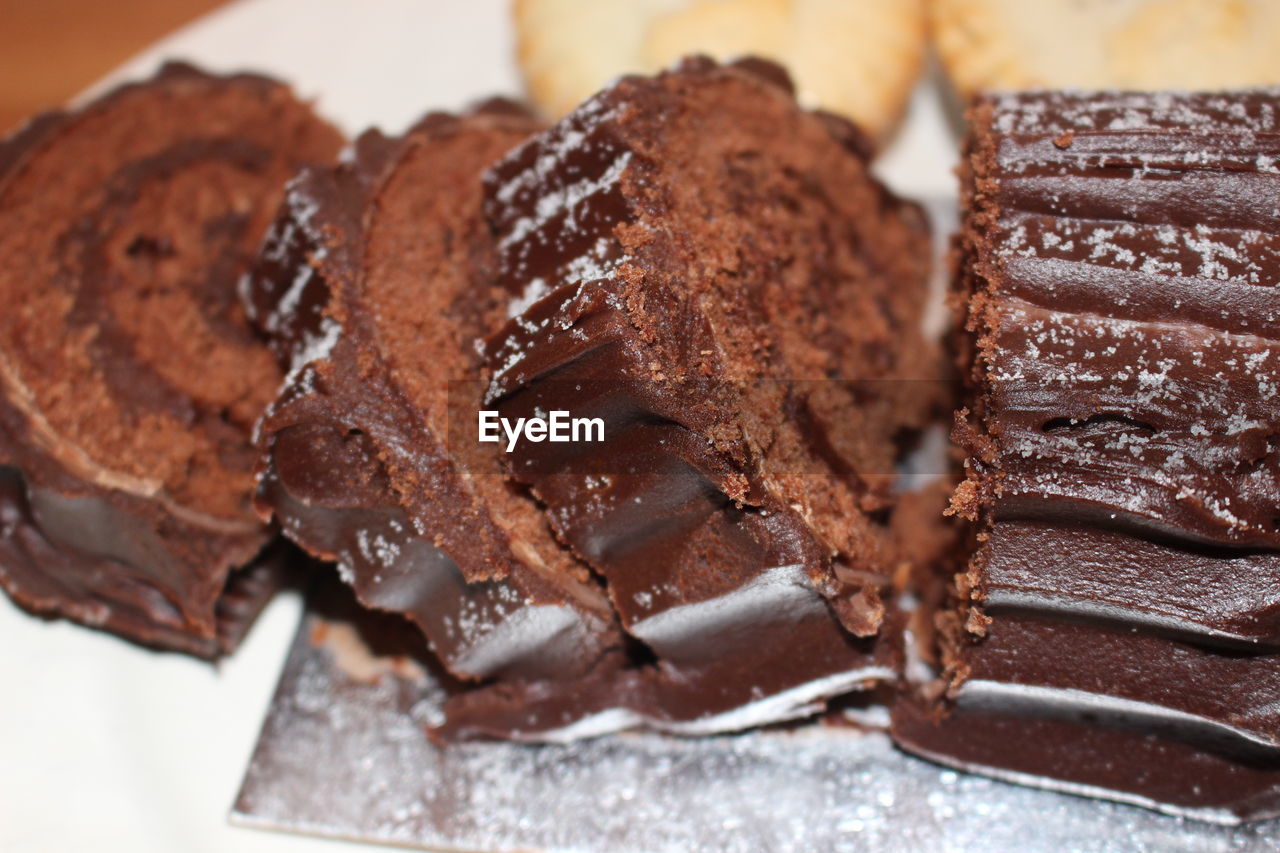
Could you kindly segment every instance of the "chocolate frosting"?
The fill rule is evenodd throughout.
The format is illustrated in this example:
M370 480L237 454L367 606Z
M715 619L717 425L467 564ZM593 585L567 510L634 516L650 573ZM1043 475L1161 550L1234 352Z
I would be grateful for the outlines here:
M1274 218L1280 190L1274 171L1275 92L1256 91L1235 95L1102 96L1099 102L1067 94L1007 98L980 103L973 116L993 129L974 144L985 174L975 186L972 220L991 230L973 256L974 274L999 285L979 289L983 312L971 312L980 341L982 408L997 413L999 440L987 447L996 455L974 454L976 478L999 471L1000 516L1086 513L1091 517L1114 516L1146 532L1209 543L1280 547L1280 409L1275 401L1280 382L1280 294L1274 285L1278 243Z
M987 613L1028 612L1045 615L1087 613L1093 621L1145 626L1148 630L1192 640L1245 649L1280 646L1280 554L1270 550L1211 547L1184 540L1162 541L1137 537L1112 529L1034 521L1012 521L993 524L983 564L984 609Z
M358 140L349 159L336 168L305 170L291 185L260 262L243 293L255 323L268 335L289 376L258 430L263 453L256 501L264 516L274 515L287 535L313 554L335 562L364 605L405 615L423 632L433 652L453 675L473 685L448 705L440 736L497 736L534 739L556 738L555 731L618 703L618 672L628 662L605 599L584 569L552 538L534 501L508 485L494 454L454 452L444 407L458 407L473 423L481 389L468 342L501 297L491 291L485 273L492 244L479 213L479 173L488 163L538 129L535 120L510 102L493 101L460 116L431 114L399 138L369 131ZM439 255L396 263L392 272L423 279L446 313L430 318L459 363L431 366L430 389L448 396L413 398L412 379L397 365L413 356L406 343L393 344L394 324L416 322L424 303L388 319L371 309L379 282L367 249L370 243L405 226L437 229ZM403 223L383 212L401 204L441 200L445 212ZM471 706L502 707L507 716L491 725L471 722ZM578 685L593 676L606 686L589 697ZM550 709L538 716L525 708L542 702Z
M1274 712L1280 677L1276 619L1280 554L1280 305L1275 284L1280 254L1276 233L1280 91L1263 90L1224 94L1029 93L980 99L971 112L958 288L967 308L963 361L970 387L968 407L957 420L956 437L968 452L968 476L952 506L977 523L977 548L957 586L958 610L940 615L944 683L923 686L903 700L894 726L904 747L960 767L1222 820L1258 818L1280 813L1280 720Z
M517 297L509 324L485 343L493 378L485 400L510 420L558 410L605 421L603 442L519 443L507 457L514 477L530 485L559 535L607 581L610 599L624 629L652 652L663 675L702 694L699 703L667 705L671 731L705 731L796 716L832 696L888 675L889 654L874 642L884 610L879 596L891 567L884 531L871 516L892 504L885 488L893 469L892 435L918 424L927 405L917 383L915 407L891 396L921 377L928 350L918 332L928 257L927 232L917 210L893 198L869 177L855 131L841 133L838 119L801 112L773 73L694 60L654 79L625 78L495 165L486 178L486 210L498 237L498 278ZM863 404L851 380L882 380L886 398ZM711 161L736 164L722 175L707 167Z
M953 714L940 720L908 692L894 705L892 731L896 741L916 754L960 770L983 773L1011 782L1079 795L1104 797L1177 815L1225 823L1266 818L1280 812L1279 775L1274 762L1252 760L1151 733L1057 717L1047 713L1032 715L994 711L978 714Z

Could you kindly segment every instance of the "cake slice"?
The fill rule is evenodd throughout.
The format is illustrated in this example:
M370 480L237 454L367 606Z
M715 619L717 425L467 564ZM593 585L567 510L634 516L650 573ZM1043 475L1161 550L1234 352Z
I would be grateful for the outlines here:
M611 687L626 658L606 597L585 567L557 542L535 502L506 479L497 449L454 440L454 423L474 424L483 388L475 341L504 320L509 296L495 281L492 237L481 213L481 171L540 128L534 119L511 102L492 101L462 116L431 114L399 138L370 131L359 138L349 161L334 168L307 170L294 181L246 294L254 320L271 336L289 374L261 426L262 468L256 499L263 515L274 515L287 535L315 555L334 560L365 606L403 614L421 629L435 654L452 673L470 684L494 682L490 700L522 707L526 695L569 703L534 722L522 714L494 736L542 738L595 709L577 711L570 686L594 674ZM455 731L467 715L455 703L445 710Z
M922 321L930 252L927 226L919 209L894 197L869 175L864 138L844 120L799 109L784 71L759 59L728 66L694 58L654 78L626 77L503 159L486 176L486 209L498 240L497 271L502 286L517 296L510 321L485 344L492 378L486 404L509 422L546 419L555 411L602 421L603 441L516 441L507 455L511 472L543 502L556 533L604 579L619 622L653 659L652 725L688 734L730 730L811 714L829 698L893 676L888 644L876 642L886 607L881 596L897 566L887 527L899 438L923 424L938 388Z
M895 737L908 749L959 767L1223 822L1280 814L1280 637L1276 636L1280 570L1280 243L1280 90L1218 94L1038 93L982 98L970 113L958 295L966 310L968 406L957 419L956 437L968 453L967 478L955 494L953 509L974 523L975 546L967 568L956 580L954 607L940 612L939 679L906 691L895 715Z
M340 135L276 81L249 75L219 77L171 64L147 82L125 86L75 111L41 115L0 146L0 296L7 307L0 315L0 584L18 605L36 613L100 627L144 644L210 657L230 651L273 586L272 578L289 558L282 551L253 563L273 534L250 507L254 454L249 432L281 380L270 352L253 333L236 295L236 280L249 266L290 176L304 163L329 161L341 145Z

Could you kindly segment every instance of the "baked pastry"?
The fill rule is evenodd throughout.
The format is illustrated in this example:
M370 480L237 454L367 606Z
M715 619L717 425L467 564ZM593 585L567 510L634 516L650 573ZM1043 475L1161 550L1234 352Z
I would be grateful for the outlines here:
M674 0L601 0L587 4L566 0L516 0L514 8L518 58L533 99L553 116L561 116L622 73L655 73L687 55L704 54L726 60L755 55L784 64L795 78L800 103L810 108L823 107L851 118L873 138L883 137L899 118L922 67L925 49L924 0Z
M253 453L249 433L281 379L270 353L252 332L236 294L236 280L249 265L292 173L303 163L329 160L341 145L340 135L277 82L258 76L217 77L173 63L147 82L125 86L78 110L37 117L0 148L0 293L9 308L0 315L0 585L25 609L111 630L138 642L209 657L229 651L266 595L273 569L245 569L273 536L251 509Z
M445 668L466 682L497 681L503 700L519 706L523 692L557 696L598 667L614 673L625 661L606 598L584 567L556 542L537 504L506 479L496 447L460 441L455 425L473 426L483 389L475 341L505 320L509 294L495 283L493 240L481 213L480 173L540 126L515 104L494 100L463 116L431 114L398 138L371 131L361 136L348 163L305 171L294 181L247 290L251 316L273 341L289 375L259 428L263 459L256 501L265 518L273 514L286 534L316 556L335 561L365 606L403 614L419 627ZM567 709L543 724L517 720L501 736L547 738L575 714ZM466 716L451 704L446 715L456 729Z
M1280 292L1280 207L1280 89L1218 94L1033 93L981 98L970 113L958 295L966 312L968 404L957 420L956 437L968 453L968 477L955 494L954 509L975 523L975 549L956 585L955 608L940 613L938 654L940 678L907 691L895 712L894 734L904 748L965 769L1227 822L1280 814L1280 723L1274 701L1280 686L1280 525Z
M935 375L922 324L929 260L928 230L922 214L871 179L857 132L844 120L799 109L782 69L756 61L731 67L698 58L654 78L626 77L502 160L486 176L486 209L496 232L498 280L517 297L511 321L485 344L493 378L486 402L511 424L561 411L603 421L601 441L516 441L507 454L512 476L530 485L559 536L606 580L610 601L624 629L652 655L658 678L650 713L665 730L700 734L811 714L827 698L891 677L892 657L876 639L885 613L881 595L896 565L887 527L898 438L927 420Z
M1195 0L970 0L928 0L933 41L955 87L966 97L983 90L1014 90L1039 88L1212 89L1280 84L1280 58L1274 46L1280 42L1280 6L1267 0L1208 3Z

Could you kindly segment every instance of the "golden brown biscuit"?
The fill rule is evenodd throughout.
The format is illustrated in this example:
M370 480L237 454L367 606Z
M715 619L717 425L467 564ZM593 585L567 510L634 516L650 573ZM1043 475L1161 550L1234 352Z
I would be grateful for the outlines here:
M1064 88L1201 89L1233 88L1280 83L1280 2L1273 0L1000 0L929 0L930 23L937 50L958 90L966 97L984 89Z
M588 0L514 0L518 58L532 98L548 113L561 116L621 73L653 73L690 54L701 53L723 60L749 55L768 57L788 67L795 81L799 99L806 107L822 107L854 119L872 136L881 137L899 117L922 65L925 43L924 0Z

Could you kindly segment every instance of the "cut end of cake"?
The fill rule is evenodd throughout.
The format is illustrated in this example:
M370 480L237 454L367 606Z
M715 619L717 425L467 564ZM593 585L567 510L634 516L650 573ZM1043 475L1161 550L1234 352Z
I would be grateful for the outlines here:
M236 281L248 269L289 177L305 163L329 161L341 146L341 136L280 83L253 75L222 77L172 63L148 81L126 85L75 111L40 116L0 147L0 297L14 307L0 318L0 457L13 524L4 527L0 582L21 606L108 628L138 641L211 656L225 649L249 619L262 596L237 589L235 606L216 614L229 574L253 560L271 534L252 514L252 426L276 391L281 373L250 325L236 294Z

